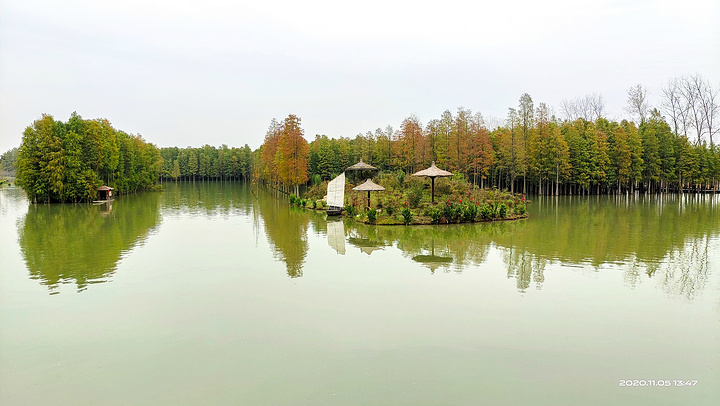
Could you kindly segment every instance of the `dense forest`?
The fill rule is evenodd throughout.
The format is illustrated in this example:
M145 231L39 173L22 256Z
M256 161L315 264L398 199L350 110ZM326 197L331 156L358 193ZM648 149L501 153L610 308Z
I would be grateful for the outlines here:
M149 189L156 185L162 161L159 151L153 144L145 142L140 135L133 135L114 129L106 119L85 120L74 112L66 123L55 120L51 115L44 115L25 130L16 161L17 173L16 183L21 186L32 202L69 202L92 201L97 197L97 187L104 185L112 186L120 194Z
M258 154L257 173L259 178L280 188L302 183L303 176L288 177L279 175L301 167L307 162L307 177L315 183L332 178L360 159L382 170L410 173L426 168L434 161L438 166L462 176L481 187L495 187L512 191L547 195L619 193L638 191L650 193L717 190L720 179L720 148L712 141L718 130L716 92L699 75L671 80L664 91L662 110L670 119L670 123L660 110L650 108L647 102L647 90L639 85L629 89L626 111L633 119L617 121L605 118L603 97L595 95L563 102L562 109L565 118L560 120L544 102L535 107L530 95L522 94L517 108L511 108L503 125L488 125L482 115L461 107L454 114L447 110L424 125L414 116L406 117L396 132L391 126L351 137L332 138L319 134L307 147L297 148L303 141L290 141L303 130L284 131L289 120L298 125L300 120L292 115L281 124L273 120Z
M464 176L481 187L496 187L514 192L549 194L619 193L637 190L652 192L687 190L698 191L716 187L720 178L720 149L716 146L692 143L687 137L676 135L656 110L638 127L632 122L624 120L620 122L599 118L594 121L579 119L561 122L550 116L543 104L534 113L532 121L524 121L513 111L507 125L490 131L485 127L481 116L462 108L454 115L447 111L438 120L431 120L424 128L416 117L406 117L397 133L390 128L350 138L331 139L320 135L309 146L309 173L314 181L329 179L360 159L381 169L411 173L426 168L434 161L439 167Z
M229 148L226 144L218 148L208 145L198 148L192 148L164 147L160 149L160 154L163 159L161 174L162 179L167 179L184 181L205 180L250 180L253 163L253 152L247 144L242 148Z

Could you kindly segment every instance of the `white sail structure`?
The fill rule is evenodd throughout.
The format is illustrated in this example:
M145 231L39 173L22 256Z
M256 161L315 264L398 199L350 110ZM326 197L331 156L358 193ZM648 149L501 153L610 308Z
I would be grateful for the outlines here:
M332 180L328 183L327 194L328 214L340 214L344 206L345 177L345 173L344 172Z

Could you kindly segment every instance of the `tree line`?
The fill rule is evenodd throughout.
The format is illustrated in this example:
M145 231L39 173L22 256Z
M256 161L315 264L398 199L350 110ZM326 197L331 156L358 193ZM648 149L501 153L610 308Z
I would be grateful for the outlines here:
M462 175L481 187L494 187L527 193L552 194L624 193L637 190L650 192L697 191L718 187L720 176L720 148L703 143L693 143L686 137L675 133L656 109L638 127L631 121L610 121L604 118L588 121L580 118L573 121L561 121L551 116L547 106L542 104L536 109L529 109L530 96L524 95L519 109L511 109L506 124L491 131L484 124L483 117L460 107L455 115L447 111L424 126L413 116L406 118L397 132L390 127L351 138L343 137L336 139L318 134L308 147L306 171L313 182L330 179L360 159L383 170L411 173L429 166L433 161L440 167ZM283 161L273 160L272 165L282 165ZM266 177L275 172L265 170ZM281 184L283 179L272 178Z
M247 144L241 148L230 148L224 144L218 148L208 145L197 148L189 147L185 148L171 147L164 147L159 150L162 160L160 175L162 179L187 181L204 180L250 180L253 166L254 154Z
M23 188L29 199L34 202L70 202L93 201L97 196L97 188L105 184L115 188L116 193L130 193L151 188L156 185L162 160L158 149L139 135L133 135L114 129L107 119L86 120L74 112L67 122L56 120L51 115L44 115L25 129L16 162L17 172L16 183Z
M647 101L647 89L640 85L629 88L627 110L633 119L616 121L605 118L602 96L595 94L562 103L565 119L556 118L549 106L541 102L536 108L530 95L523 93L516 108L511 108L503 125L488 126L482 114L460 107L454 115L448 110L423 125L415 115L405 118L397 131L390 126L354 136L335 138L319 135L305 149L295 149L306 156L284 159L278 148L282 136L281 126L274 120L261 148L260 177L277 185L296 185L304 176L298 175L292 179L279 175L290 170L307 172L305 177L315 183L332 178L360 159L382 170L412 173L429 166L432 162L483 187L495 187L517 192L551 195L564 194L616 194L628 192L666 192L718 190L720 179L720 149L713 141L718 129L716 97L718 92L697 75L670 81L669 90L674 83L694 83L694 94L688 89L680 103L669 104L670 96L663 98L663 110L651 109ZM680 111L685 113L680 119L675 116ZM670 125L663 112L672 118ZM297 125L299 118L291 116Z
M66 124L44 115L25 130L21 147L2 155L3 170L16 159L18 182L33 201L82 201L94 198L98 185L109 184L122 194L150 188L160 179L186 180L258 180L289 192L310 181L317 183L330 179L360 160L386 171L412 173L429 166L432 162L482 187L494 187L515 192L546 194L622 193L636 191L657 192L718 190L720 179L720 148L714 143L719 127L718 91L698 74L670 80L662 89L660 109L650 108L647 89L640 85L629 88L626 112L632 117L617 121L606 118L602 96L594 94L561 103L562 120L545 103L536 106L529 94L522 94L516 108L510 108L505 122L486 121L482 114L460 107L454 114L448 110L424 124L415 116L406 117L396 131L391 126L351 137L330 138L320 134L310 143L305 140L300 117L291 114L281 122L273 119L261 147L253 152L247 144L241 148L203 146L199 148L170 147L159 149L135 135L116 130L104 119L84 120L74 112Z

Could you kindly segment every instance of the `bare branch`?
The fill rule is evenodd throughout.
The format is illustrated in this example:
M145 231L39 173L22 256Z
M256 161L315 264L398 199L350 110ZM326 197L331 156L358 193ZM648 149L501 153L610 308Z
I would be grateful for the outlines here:
M649 112L649 106L647 98L649 92L645 86L639 84L628 89L627 92L628 96L627 101L628 104L625 109L629 114L638 118L640 123L644 122Z

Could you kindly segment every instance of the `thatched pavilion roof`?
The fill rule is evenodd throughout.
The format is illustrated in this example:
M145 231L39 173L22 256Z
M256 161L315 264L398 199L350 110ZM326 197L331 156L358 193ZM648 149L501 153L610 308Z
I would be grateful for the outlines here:
M360 191L381 191L385 190L385 188L381 186L374 183L371 179L367 179L364 183L360 185L353 188L353 190Z
M433 160L431 167L417 172L412 175L415 176L422 176L434 178L437 177L448 177L453 175L452 173L441 169L437 168Z
M360 162L357 163L347 168L346 171L354 171L373 170L377 170L379 169L375 167L365 163L364 163L361 158Z

